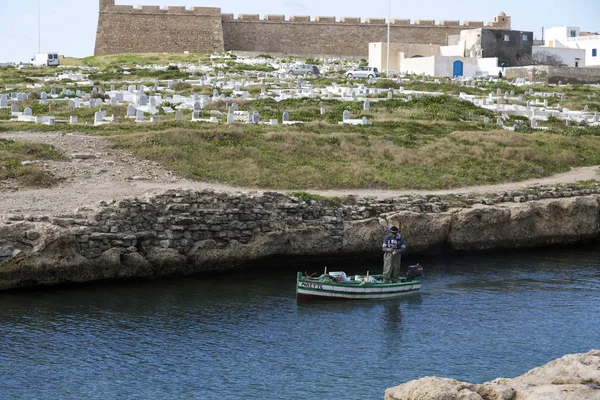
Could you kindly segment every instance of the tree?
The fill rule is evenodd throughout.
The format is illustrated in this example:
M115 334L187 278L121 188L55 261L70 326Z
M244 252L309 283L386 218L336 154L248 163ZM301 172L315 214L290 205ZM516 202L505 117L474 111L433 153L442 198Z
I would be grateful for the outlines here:
M522 56L517 60L517 66L545 65L548 66L566 66L563 60L560 56L544 51L534 53Z

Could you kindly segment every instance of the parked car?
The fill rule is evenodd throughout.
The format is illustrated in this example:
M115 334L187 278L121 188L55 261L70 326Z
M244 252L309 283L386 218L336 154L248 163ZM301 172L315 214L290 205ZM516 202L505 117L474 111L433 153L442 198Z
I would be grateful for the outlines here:
M351 70L346 73L346 77L351 78L355 77L358 78L378 78L380 75L378 69L373 67L367 67L363 66L361 67L357 67L352 70Z
M304 64L300 64L298 65L294 65L289 67L288 74L302 75L306 74L307 75L320 75L320 71L318 67L315 65Z

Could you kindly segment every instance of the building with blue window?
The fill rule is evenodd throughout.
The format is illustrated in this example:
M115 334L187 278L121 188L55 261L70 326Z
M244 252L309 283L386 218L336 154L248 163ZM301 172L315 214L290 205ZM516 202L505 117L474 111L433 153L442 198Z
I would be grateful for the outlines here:
M598 50L600 49L600 33L582 32L579 27L566 26L550 28L545 30L545 46L540 48L549 52L564 56L565 64L577 67L600 67L600 58ZM579 52L569 52L565 49L579 50ZM541 51L539 48L533 51ZM574 57L580 59L575 61Z

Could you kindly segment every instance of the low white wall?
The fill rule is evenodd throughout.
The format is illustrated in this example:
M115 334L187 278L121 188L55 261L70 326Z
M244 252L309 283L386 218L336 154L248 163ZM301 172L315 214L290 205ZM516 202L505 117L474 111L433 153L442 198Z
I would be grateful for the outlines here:
M378 68L379 71L385 71L386 67L387 67L386 63L387 53L387 49L384 56L384 46L380 43L369 43L369 66L373 67ZM389 58L393 59L392 57Z
M485 58L477 59L477 67L478 69L477 76L485 76L490 75L494 76L498 75L498 73L502 68L498 66L498 58Z
M440 49L440 55L445 56L455 56L464 57L465 55L465 42L463 41L458 41L460 42L456 45L450 46L442 46Z
M493 75L497 75L500 70L497 58L488 58L480 59L450 56L433 56L430 57L403 59L401 65L401 73L424 74L424 75L442 77L453 77L454 69L454 61L463 61L463 77L469 77Z
M402 59L400 68L400 72L404 74L423 74L429 76L435 76L436 56L430 56L432 57L410 58L406 58Z
M566 66L571 67L576 67L576 61L580 62L579 63L578 67L585 67L586 50L582 49L562 48L554 47L534 46L532 50L533 54L542 53L544 52L555 55L561 58Z

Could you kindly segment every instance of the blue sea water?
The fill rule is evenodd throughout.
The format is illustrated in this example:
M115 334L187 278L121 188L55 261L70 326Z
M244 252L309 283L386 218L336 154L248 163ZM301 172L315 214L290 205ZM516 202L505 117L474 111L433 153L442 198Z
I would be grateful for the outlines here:
M600 248L575 248L567 249L438 257L420 261L425 267L426 276L421 293L386 301L295 303L295 271L321 272L323 265L350 273L379 272L381 259L340 260L332 264L331 260L309 259L281 262L274 268L207 277L99 285L30 292L0 294L0 399L383 399L385 389L426 376L443 376L479 384L500 377L515 377L563 355L600 348Z

